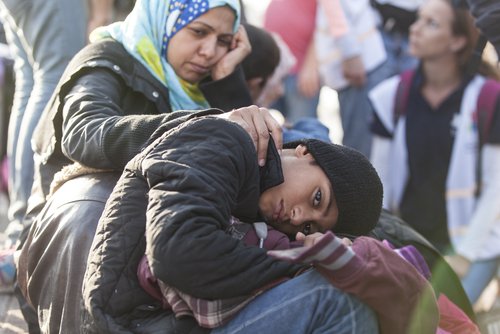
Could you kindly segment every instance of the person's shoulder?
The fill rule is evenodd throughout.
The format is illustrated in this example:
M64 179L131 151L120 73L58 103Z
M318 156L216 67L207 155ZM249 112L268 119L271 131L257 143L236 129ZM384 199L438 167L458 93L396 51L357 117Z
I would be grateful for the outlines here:
M240 150L246 152L251 152L255 150L252 139L249 135L241 126L234 122L212 115L206 115L195 117L184 122L175 128L162 134L155 142L161 146L170 146L176 142L183 142L187 146L191 146L198 142L203 142L203 145L210 145L212 149L218 147L221 149Z
M101 54L118 53L122 53L127 52L121 43L111 38L103 38L103 39L90 43L81 50L90 53Z
M224 139L225 138L231 138L234 144L241 144L248 143L253 144L249 135L239 124L213 115L207 115L191 119L183 125L190 128L194 131L199 131L212 137Z

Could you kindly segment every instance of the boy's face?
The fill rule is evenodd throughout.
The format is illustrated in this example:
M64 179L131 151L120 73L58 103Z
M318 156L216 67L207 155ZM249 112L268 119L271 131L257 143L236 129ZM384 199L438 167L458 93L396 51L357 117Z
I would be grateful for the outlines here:
M331 229L336 224L338 217L338 209L330 181L303 144L296 148L283 150L281 157L284 178L284 182L263 192L259 200L259 206L261 213L271 226L284 233L293 236L298 232L302 232L306 235L317 232L325 232Z

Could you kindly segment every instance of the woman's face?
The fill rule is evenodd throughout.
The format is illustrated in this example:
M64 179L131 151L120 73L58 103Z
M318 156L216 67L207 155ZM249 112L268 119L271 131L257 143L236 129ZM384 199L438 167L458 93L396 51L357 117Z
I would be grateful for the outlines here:
M455 54L458 51L464 46L465 38L453 35L452 27L453 19L453 11L450 4L446 1L442 0L428 0L421 5L418 15L417 21L410 27L409 44L410 53L414 56L422 60L428 60L438 58Z
M308 153L305 146L300 145L294 150L283 150L281 158L284 178L284 182L263 192L259 200L259 206L261 213L269 224L278 230L289 235L295 236L297 232L302 232L306 235L317 232L325 232L332 229L338 218L338 209L331 184L325 173L316 163L312 155Z
M167 51L167 60L179 77L188 82L193 84L197 83L210 74L213 67L229 50L233 36L233 27L235 19L234 11L226 6L214 8L202 15L180 30L170 39Z

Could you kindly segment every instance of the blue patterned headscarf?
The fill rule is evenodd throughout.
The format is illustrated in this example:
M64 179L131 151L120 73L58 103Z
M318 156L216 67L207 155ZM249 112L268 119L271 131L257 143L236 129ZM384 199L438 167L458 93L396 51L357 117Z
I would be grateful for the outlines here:
M123 22L117 22L110 25L96 29L91 35L91 41L95 41L105 37L111 37L121 43L127 51L143 64L154 76L169 88L170 102L173 110L193 110L207 108L208 104L203 95L199 90L197 84L191 84L178 77L168 62L165 55L170 39L180 30L198 17L213 8L227 5L234 10L236 19L233 28L233 32L237 32L240 22L240 5L239 0L137 0L133 9Z

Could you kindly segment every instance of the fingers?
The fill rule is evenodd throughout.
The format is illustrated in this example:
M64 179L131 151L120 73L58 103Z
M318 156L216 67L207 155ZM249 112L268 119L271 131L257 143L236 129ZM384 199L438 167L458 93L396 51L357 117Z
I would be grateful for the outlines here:
M306 238L306 235L305 234L301 232L297 232L295 237L296 241L300 241L304 242Z
M349 247L353 245L352 244L353 242L348 238L344 238L346 237L342 238L342 242L344 245Z
M219 80L227 76L232 73L237 66L244 60L251 51L251 45L248 38L246 31L244 27L240 25L232 40L231 45L228 51L213 67L211 71L211 75L213 80Z
M299 241L303 242L303 246L306 247L310 247L317 243L324 235L323 233L317 232L314 233L309 235L305 235L305 234L301 232L297 232L296 235L296 240Z
M255 129L257 136L256 146L258 159L258 163L261 167L265 165L267 154L267 150L269 142L270 135L268 127L266 122L261 111L261 107L257 112L252 114L252 119Z
M283 146L283 131L281 126L277 120L272 116L268 109L264 108L260 108L260 112L264 115L264 120L265 120L268 131L272 137L274 141L275 145L278 150L280 154Z
M258 107L254 105L234 110L226 114L223 118L236 122L245 129L252 139L256 148L258 161L259 166L264 166L266 162L267 152L270 137L272 136L277 148L279 152L281 152L283 140L282 139L282 130L280 124L272 116L268 109Z
M233 40L234 44L233 49L237 46L241 45L250 52L252 47L248 37L248 35L244 26L240 25L237 32L234 37Z

